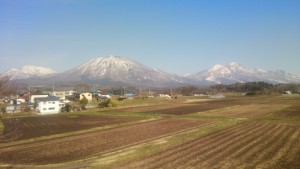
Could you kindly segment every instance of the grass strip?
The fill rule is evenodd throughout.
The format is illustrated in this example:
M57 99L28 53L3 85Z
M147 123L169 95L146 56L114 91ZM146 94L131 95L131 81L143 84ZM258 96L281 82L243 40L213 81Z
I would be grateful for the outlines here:
M128 148L111 153L97 157L91 158L90 161L90 168L100 168L104 169L117 168L121 166L125 165L130 161L137 159L141 159L145 157L150 155L184 143L188 141L202 137L211 133L217 132L229 127L242 123L241 121L229 120L224 120L213 124L186 131L181 133L154 140L149 142Z

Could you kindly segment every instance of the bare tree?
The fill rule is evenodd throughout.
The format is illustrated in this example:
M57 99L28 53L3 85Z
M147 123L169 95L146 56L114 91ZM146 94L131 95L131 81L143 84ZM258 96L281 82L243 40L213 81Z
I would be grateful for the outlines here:
M14 93L16 89L16 85L11 81L11 76L3 76L1 77L0 78L0 98L2 98L6 96L8 96Z

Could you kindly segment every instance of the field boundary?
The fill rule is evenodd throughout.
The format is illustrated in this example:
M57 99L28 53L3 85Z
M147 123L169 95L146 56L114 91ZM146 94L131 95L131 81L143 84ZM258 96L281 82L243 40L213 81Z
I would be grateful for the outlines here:
M214 124L217 122L199 120L183 119L165 119L163 120L153 121L148 124L137 124L134 126L128 126L110 129L104 131L89 133L82 135L72 136L59 139L49 140L42 142L37 142L25 145L10 146L3 148L1 154L7 154L1 158L2 164L9 164L13 161L14 164L56 164L69 162L86 159L91 157L98 156L130 147L165 137L185 132L194 129ZM89 141L88 145L82 145L74 149L65 147L64 145L68 145L72 147L83 141ZM137 136L129 137L130 131L135 128L137 129L133 131L140 133ZM24 155L31 159L28 161L21 158ZM118 142L119 135L123 140L122 142ZM168 125L174 126L174 128L168 129ZM158 128L153 126L161 126L161 130L157 130ZM87 147L93 147L97 149L92 150ZM70 151L73 154L70 156ZM118 137L115 137L117 133ZM113 138L108 140L107 138ZM58 156L55 154L61 154ZM30 158L36 156L36 158ZM41 159L45 159L42 162Z
M208 123L197 126L179 131L173 133L167 134L151 139L149 139L124 146L94 155L93 157L88 157L88 158L70 161L57 163L45 164L34 165L30 164L6 164L0 163L0 167L8 167L31 168L64 168L72 168L72 166L76 167L80 166L80 168L93 167L96 163L96 165L101 161L114 158L114 156L122 156L122 153L127 154L131 153L132 152L136 150L134 149L140 148L149 144L156 143L156 145L161 144L161 140L165 140L182 135L188 134L200 130L204 127L208 127L211 125L219 123L220 122L214 121L209 123ZM210 131L210 132L203 134L206 135L214 132L216 131ZM163 120L165 119L160 119ZM105 162L108 163L110 162Z
M35 138L28 139L15 141L7 143L0 143L0 148L3 148L11 146L16 146L24 144L28 144L34 142L39 142L46 141L54 139L58 139L62 138L75 136L83 134L91 133L100 131L107 130L115 128L123 127L137 124L146 123L152 121L161 120L163 119L145 119L137 121L136 121L118 124L109 125L109 126L96 127L94 128L77 131L69 132L60 134L56 134L47 136L43 136Z

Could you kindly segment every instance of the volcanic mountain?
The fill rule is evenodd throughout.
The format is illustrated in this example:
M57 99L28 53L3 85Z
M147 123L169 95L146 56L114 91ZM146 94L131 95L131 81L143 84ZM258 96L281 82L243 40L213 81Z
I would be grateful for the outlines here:
M272 83L300 83L300 77L291 74L281 70L271 71L267 71L262 69L254 68L248 68L244 67L238 63L234 62L232 62L226 66L218 64L206 70L186 76L187 78L192 79L198 81L202 81L204 80L212 82L216 84L229 84L240 83L251 82L262 81Z
M22 79L29 83L36 84L60 84L69 84L84 83L97 84L109 86L124 86L167 87L186 86L190 85L201 86L205 86L217 84L229 84L251 82L262 81L272 83L300 83L300 77L291 74L281 70L271 71L255 68L247 68L235 62L230 63L226 66L218 64L208 69L185 76L185 77L167 73L161 70L155 68L151 68L126 57L112 56L95 58L72 69L61 73L57 73L53 70L47 68L31 66L25 66L20 69L12 69L0 75L10 75L14 79L22 82Z
M126 57L114 56L110 56L106 57L102 57L93 59L79 66L67 71L60 74L56 76L56 80L61 81L82 81L96 83L98 82L103 83L115 83L124 84L135 86L152 86L156 87L169 86L175 86L182 85L190 81L181 76L169 74L165 72L158 69L148 67L130 59Z

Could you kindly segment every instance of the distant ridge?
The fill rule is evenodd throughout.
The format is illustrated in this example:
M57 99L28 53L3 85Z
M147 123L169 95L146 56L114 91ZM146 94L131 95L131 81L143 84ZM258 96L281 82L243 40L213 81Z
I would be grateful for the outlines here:
M99 83L117 83L130 85L135 86L152 86L156 87L171 86L179 86L184 84L189 81L183 77L175 75L170 74L155 68L150 68L126 57L116 56L111 55L106 57L95 58L72 69L67 71L60 74L55 77L58 81L81 81Z
M25 66L19 69L12 69L1 74L1 76L6 75L10 75L13 79L21 81L26 80L33 83L62 83L66 84L79 83L94 83L118 86L133 86L168 87L185 86L189 85L200 86L207 86L217 84L229 84L251 82L262 81L270 83L300 83L300 77L281 70L269 71L257 68L247 68L234 61L226 66L217 64L208 69L195 73L184 76L174 75L176 74L170 74L158 69L149 67L135 61L126 57L116 56L111 55L106 57L101 57L92 59L87 62L67 71L60 73L48 68L33 66Z
M43 77L55 74L57 72L53 70L48 68L37 66L27 65L20 68L13 68L1 74L1 76L11 76L12 79L26 79L36 77Z
M249 82L262 81L272 83L299 83L300 81L300 77L291 74L281 70L271 71L267 71L262 69L254 68L248 68L244 67L238 63L236 62L232 62L226 66L218 64L217 64L206 70L198 72L199 73L190 74L184 77L198 81L202 81L204 80L212 82L216 84L227 84L242 83Z

